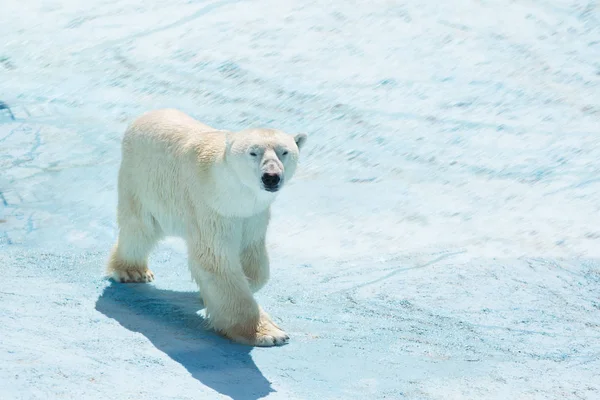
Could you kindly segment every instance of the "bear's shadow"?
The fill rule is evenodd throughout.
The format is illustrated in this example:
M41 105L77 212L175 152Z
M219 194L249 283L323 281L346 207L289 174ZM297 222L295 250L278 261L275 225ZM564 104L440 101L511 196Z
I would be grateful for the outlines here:
M262 374L252 359L250 353L253 347L236 344L204 328L202 317L196 313L202 306L199 294L194 292L179 292L159 289L149 284L119 284L111 281L97 301L96 310L117 321L128 330L141 333L151 341L155 347L186 368L201 383L235 400L254 400L264 397L274 391L269 382Z

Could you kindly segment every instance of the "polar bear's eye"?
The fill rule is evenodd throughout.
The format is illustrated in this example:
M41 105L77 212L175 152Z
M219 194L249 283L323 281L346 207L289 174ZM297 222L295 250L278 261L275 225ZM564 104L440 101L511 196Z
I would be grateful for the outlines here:
M250 155L254 157L258 156L257 155L257 153L255 152L250 152Z
M284 154L284 156L288 154L288 151L284 151L282 154L283 156Z

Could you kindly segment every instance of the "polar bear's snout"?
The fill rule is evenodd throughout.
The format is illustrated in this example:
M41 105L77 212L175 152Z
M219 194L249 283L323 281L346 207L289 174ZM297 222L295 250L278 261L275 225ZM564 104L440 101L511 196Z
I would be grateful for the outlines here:
M265 190L272 192L274 192L278 190L279 189L279 185L281 181L280 175L276 173L264 173L261 179Z
M264 154L261 164L261 180L263 189L270 192L275 192L279 190L283 184L284 170L284 166L282 162L279 158L276 151L272 149L267 149Z
M279 190L282 183L283 170L283 166L281 162L276 158L274 159L269 159L264 162L262 169L261 181L264 189L270 192L275 192Z

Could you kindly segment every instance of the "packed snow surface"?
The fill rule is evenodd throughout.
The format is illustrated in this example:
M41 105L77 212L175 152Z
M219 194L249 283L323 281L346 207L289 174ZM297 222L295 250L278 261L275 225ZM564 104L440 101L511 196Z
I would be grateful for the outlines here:
M0 399L236 399L600 399L600 3L587 0L425 0L421 1L177 0L1 0L0 13L0 163ZM120 159L120 140L127 125L139 114L160 107L176 107L219 129L237 130L250 126L269 126L310 136L297 175L275 202L268 238L273 277L256 298L292 338L288 345L276 348L255 348L234 344L203 328L202 304L186 265L185 245L180 239L166 239L149 259L157 278L153 284L122 285L103 278L105 262L116 235L116 180Z

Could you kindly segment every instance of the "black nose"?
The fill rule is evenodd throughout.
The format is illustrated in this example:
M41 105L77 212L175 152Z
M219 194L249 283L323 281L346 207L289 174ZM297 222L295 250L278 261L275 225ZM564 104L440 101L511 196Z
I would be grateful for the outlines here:
M272 188L278 185L280 181L280 178L278 174L266 173L262 175L262 181L265 187L270 188Z

